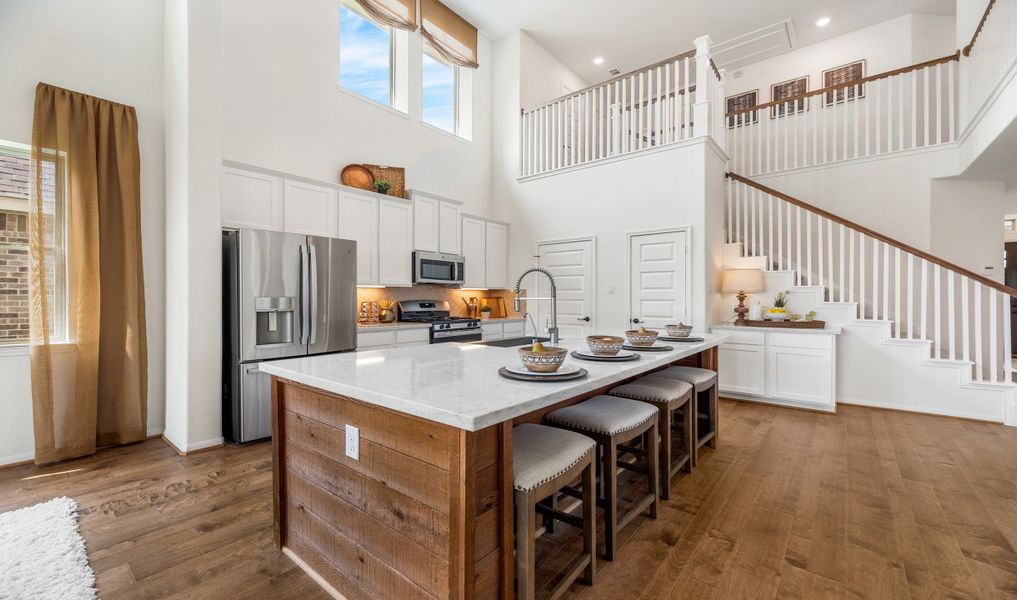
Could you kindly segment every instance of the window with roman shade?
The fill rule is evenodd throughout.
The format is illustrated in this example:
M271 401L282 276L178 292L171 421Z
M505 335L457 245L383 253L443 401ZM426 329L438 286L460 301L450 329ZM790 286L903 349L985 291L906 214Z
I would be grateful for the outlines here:
M377 22L395 28L413 32L417 29L416 8L416 0L354 0L363 10L368 15Z
M478 68L477 57L478 32L476 28L438 0L420 0L421 31L422 35L442 58L453 64L472 69Z

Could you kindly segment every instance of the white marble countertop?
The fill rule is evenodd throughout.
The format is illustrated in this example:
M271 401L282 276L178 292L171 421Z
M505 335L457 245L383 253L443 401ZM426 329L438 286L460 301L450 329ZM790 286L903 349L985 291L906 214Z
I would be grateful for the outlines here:
M639 360L624 362L596 362L567 357L566 364L581 366L590 372L586 378L565 382L529 382L506 379L498 374L498 368L519 363L517 349L454 343L402 347L290 359L260 363L261 371L305 385L419 417L471 431L476 431L642 373L718 345L727 337L723 334L706 334L702 343L669 343L675 349L665 352L642 352ZM587 348L584 339L563 340L560 345L571 350Z
M806 334L829 335L838 335L842 333L841 327L829 327L820 329L812 328L790 328L742 326L731 323L711 326L711 330L730 331L748 331L770 333L785 333Z
M386 331L404 329L429 329L431 324L422 322L398 322L391 323L363 324L358 324L358 331Z

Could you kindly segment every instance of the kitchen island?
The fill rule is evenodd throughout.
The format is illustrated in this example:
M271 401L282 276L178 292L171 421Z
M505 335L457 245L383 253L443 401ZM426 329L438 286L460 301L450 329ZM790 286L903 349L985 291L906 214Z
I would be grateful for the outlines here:
M497 374L498 368L518 362L516 349L452 343L300 358L262 364L261 370L273 376L273 434L275 537L277 545L333 595L349 598L389 598L452 599L513 597L512 425L522 422L538 422L550 410L580 401L653 370L677 363L716 369L716 349L725 336L708 334L702 343L674 343L672 352L643 353L637 361L610 363L566 359L589 370L586 378L568 382L537 383L508 380ZM559 344L572 349L585 349L585 340L576 339Z

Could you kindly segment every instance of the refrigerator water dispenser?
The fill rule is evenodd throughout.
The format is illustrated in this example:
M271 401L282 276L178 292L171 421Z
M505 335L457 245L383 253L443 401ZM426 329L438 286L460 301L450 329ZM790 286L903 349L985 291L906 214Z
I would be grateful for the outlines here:
M292 344L294 340L294 326L296 297L255 297L256 326L256 345L260 346L276 344Z

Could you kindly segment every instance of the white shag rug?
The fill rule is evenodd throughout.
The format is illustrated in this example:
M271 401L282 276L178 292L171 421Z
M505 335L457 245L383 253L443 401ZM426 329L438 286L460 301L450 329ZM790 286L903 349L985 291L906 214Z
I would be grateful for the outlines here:
M59 497L44 503L0 514L0 600L93 600L97 598L94 587L95 575L88 563L84 541L79 532L77 520L77 504L71 498Z

